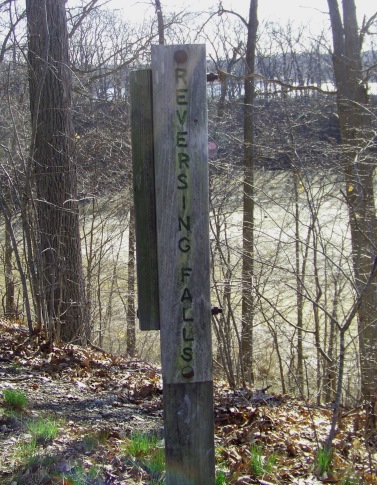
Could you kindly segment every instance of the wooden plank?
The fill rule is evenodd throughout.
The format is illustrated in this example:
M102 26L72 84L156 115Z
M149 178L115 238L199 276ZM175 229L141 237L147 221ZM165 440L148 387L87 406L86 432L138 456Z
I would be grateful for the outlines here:
M145 69L131 72L130 77L132 146L133 178L135 217L136 250L137 270L138 308L139 321L141 330L160 330L158 282L157 245L154 168L153 141L152 88L152 79L151 70Z
M164 385L164 411L166 462L166 468L169 475L169 485L193 484L198 485L211 485L215 482L214 463L215 459L213 441L214 428L213 411L213 387L211 382ZM203 430L208 431L203 434ZM179 403L178 408L175 406Z
M152 59L155 167L156 179L156 199L160 301L162 359L163 376L166 383L183 382L204 382L212 379L210 282L209 284L209 234L207 129L206 78L205 45L186 46L152 46ZM180 55L185 62L177 62L175 58Z
M205 45L152 46L154 138L158 254L162 369L164 388L165 440L167 463L167 485L212 484L214 480L214 464L212 384L211 314L209 268L209 233L207 129L206 72Z

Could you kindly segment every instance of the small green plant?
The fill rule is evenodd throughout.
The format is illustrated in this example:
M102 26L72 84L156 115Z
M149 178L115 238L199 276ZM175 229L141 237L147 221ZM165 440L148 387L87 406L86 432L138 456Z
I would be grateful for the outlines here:
M268 475L271 471L276 462L276 456L273 454L265 456L262 447L259 445L253 445L250 450L251 454L250 459L250 469L253 475L258 476L262 476L266 474Z
M30 420L27 424L27 428L32 437L32 441L35 441L36 445L46 445L52 442L57 435L58 431L58 426L55 421L50 419L39 418L36 420Z
M159 448L155 448L152 453L143 460L144 463L149 472L153 476L158 476L162 474L165 470L165 454L164 449Z
M158 440L156 436L152 435L135 432L131 434L130 440L126 446L126 450L131 456L136 457L142 457L148 454L157 447Z
M47 483L46 481L51 475L51 471L54 467L55 461L53 457L49 456L45 456L38 453L38 448L35 439L27 440L22 441L15 447L14 454L14 459L18 464L19 471L12 477L12 483L15 482L21 485L27 485L32 483L36 485ZM26 469L29 473L26 479L23 474Z
M165 482L163 477L165 468L165 454L163 449L158 446L159 442L158 438L155 435L139 433L132 433L125 447L125 451L138 462L143 469L150 475L150 484L159 485L163 485Z
M331 466L331 461L332 457L331 450L326 447L322 447L317 450L315 458L314 467L315 473L318 477L322 477L325 473L329 473Z
M22 392L12 389L5 389L3 392L3 404L6 409L11 411L20 412L24 411L27 406L27 397Z
M29 434L28 438L19 441L14 449L13 456L13 461L18 464L16 474L12 478L12 483L15 482L21 485L27 485L31 484L40 485L50 483L51 476L56 473L56 457L41 452L37 445L44 445L50 442L56 435L58 430L57 426L52 420L40 418L36 420L28 420L23 423ZM24 475L25 470L28 470L27 479Z
M226 485L226 481L227 477L225 473L226 472L220 471L216 473L216 485Z
M102 472L101 468L97 465L93 465L87 470L80 461L74 463L71 471L63 477L63 482L72 485L86 485L94 483L98 483L98 479L100 479ZM102 483L102 480L99 481Z
M12 478L10 483L16 483L20 485L41 485L51 483L51 476L54 475L55 467L55 459L50 456L43 456L36 453L30 456L25 456L22 461L22 465ZM25 470L27 470L27 473L25 477Z
M264 465L264 461L263 452L261 447L257 445L253 445L251 449L250 465L251 471L255 476L259 476L263 475Z
M15 456L22 460L22 461L26 459L27 460L29 461L34 455L36 451L36 444L35 440L30 440L32 441L21 441L15 451Z
M228 454L227 449L222 446L218 446L215 448L215 452L216 468L217 468L215 480L215 485L226 485L229 473L227 458Z

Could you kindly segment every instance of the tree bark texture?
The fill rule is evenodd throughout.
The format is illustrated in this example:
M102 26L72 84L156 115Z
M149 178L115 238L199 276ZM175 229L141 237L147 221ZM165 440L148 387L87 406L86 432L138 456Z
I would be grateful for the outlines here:
M15 287L13 273L13 267L12 260L13 250L9 230L5 229L5 247L4 262L5 284L5 315L9 318L15 317L17 312L15 306Z
M76 340L83 336L84 324L84 293L77 193L76 169L72 157L74 149L74 133L71 103L72 82L68 54L68 38L65 7L65 0L26 0L28 26L30 106L33 132L32 130L31 154L33 158L36 189L36 205L37 209L42 267L39 274L43 281L44 297L46 301L45 323L51 335L66 342Z
M361 294L375 263L377 251L376 244L377 219L374 200L373 173L376 165L374 156L369 149L373 136L371 115L367 107L368 99L361 59L361 43L358 27L354 0L343 0L343 22L341 17L338 0L328 0L334 46L333 61L337 91L337 101L343 151L343 168L346 186L346 197L349 211L352 247L352 253L356 292ZM367 429L376 428L377 400L377 288L374 281L365 291L358 313L362 387L362 393L367 409Z
M165 28L164 27L164 21L163 17L162 8L160 0L155 0L155 5L157 20L158 30L158 34L159 44L161 45L165 44L164 33Z
M253 75L255 70L255 58L258 23L257 13L258 7L258 0L250 0L245 73L245 94L244 117L244 188L243 211L243 239L242 296L242 340L241 344L242 356L242 369L245 383L251 384L254 378L252 361L253 357L253 328L254 320L253 287L254 265L254 170L255 160L254 137L254 108L255 88Z
M301 395L304 395L304 358L303 343L304 321L304 314L303 310L304 306L303 288L304 284L305 273L304 266L301 271L301 240L300 236L299 205L299 173L293 166L293 180L294 202L295 224L295 256L296 278L296 292L297 338L297 371L296 375L298 388Z
M135 309L135 222L134 207L132 204L130 208L129 231L128 266L128 275L127 279L128 285L127 312L127 326L126 337L127 353L131 356L135 356L136 352L136 332Z

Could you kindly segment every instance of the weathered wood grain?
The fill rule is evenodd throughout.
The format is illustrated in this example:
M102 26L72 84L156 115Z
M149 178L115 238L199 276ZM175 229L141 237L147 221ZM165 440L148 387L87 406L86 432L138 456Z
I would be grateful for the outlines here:
M167 481L168 485L213 485L215 482L214 461L215 463L213 438L214 432L213 403L213 387L211 382L202 383L174 384L164 384L164 417Z
M209 262L208 154L205 45L185 45L181 46L152 46L154 138L159 279L161 331L162 370L165 383L203 382L212 380L211 321Z
M208 147L206 88L206 66L205 47L201 45L185 45L181 46L152 46L153 107L157 229L161 336L162 369L164 392L164 413L166 464L166 481L168 485L215 485L211 325L209 265Z
M135 219L138 303L138 313L141 330L159 330L160 326L159 309L158 279L156 217L155 204L154 158L153 141L152 90L152 79L151 70L147 69L130 72L132 148Z

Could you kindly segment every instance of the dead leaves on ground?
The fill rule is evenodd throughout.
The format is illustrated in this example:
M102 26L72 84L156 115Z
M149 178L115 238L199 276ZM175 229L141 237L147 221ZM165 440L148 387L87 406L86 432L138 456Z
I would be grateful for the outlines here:
M55 470L57 474L71 476L81 468L87 473L99 466L102 478L97 477L96 484L109 483L119 484L148 483L148 473L135 462L126 458L121 446L126 438L116 411L127 411L134 427L138 424L141 429L148 427L148 419L152 416L162 424L162 382L159 369L145 362L130 359L126 356L115 356L97 349L69 345L61 346L52 345L44 353L30 340L22 327L8 322L0 322L1 361L11 363L14 372L10 375L0 371L1 389L7 382L15 388L25 386L37 396L46 390L47 385L64 395L67 402L73 405L90 396L90 409L86 420L66 418L65 427L53 444L43 451L56 456ZM364 415L361 410L343 411L333 449L331 469L320 477L314 477L314 463L316 451L328 435L332 412L330 408L313 406L288 397L245 389L231 390L224 384L215 384L215 437L217 468L226 475L226 483L239 485L257 483L262 485L279 484L352 483L377 484L375 470L377 455L368 455L363 434ZM258 476L253 471L251 465L253 445L262 450L264 462L274 456L272 468ZM14 434L20 430L9 428L7 432ZM106 398L106 412L100 407ZM64 408L59 411L64 417Z
M253 392L246 397L247 390L230 391L226 388L222 389L217 388L216 392L217 400L215 409L216 441L221 451L219 460L223 467L231 471L232 482L240 485L244 483L306 484L317 483L355 483L370 484L377 483L377 474L370 472L369 457L364 444L363 423L364 416L362 411L344 412L333 445L331 468L321 477L315 477L313 472L315 456L318 449L324 442L329 432L332 412L329 408L315 406L284 396L267 396L264 404L258 393L257 405L253 400ZM250 451L253 445L259 446L266 457L271 456L277 457L274 466L270 473L258 478L250 474ZM376 465L377 455L374 455L374 468ZM348 475L349 481L345 480Z
M25 341L25 333L23 328L21 332L19 326L10 323L0 322L0 326L2 350L2 358L11 362L15 367L21 369L26 368L35 373L72 382L75 387L88 388L93 392L110 389L117 392L121 398L133 403L143 405L146 400L152 399L162 394L162 380L157 368L145 362L137 360L130 360L128 356L115 356L106 352L69 344L60 346L51 343L48 353L40 352L40 346L31 345L30 340ZM21 348L19 344L20 340L26 343ZM18 348L15 354L14 348Z

